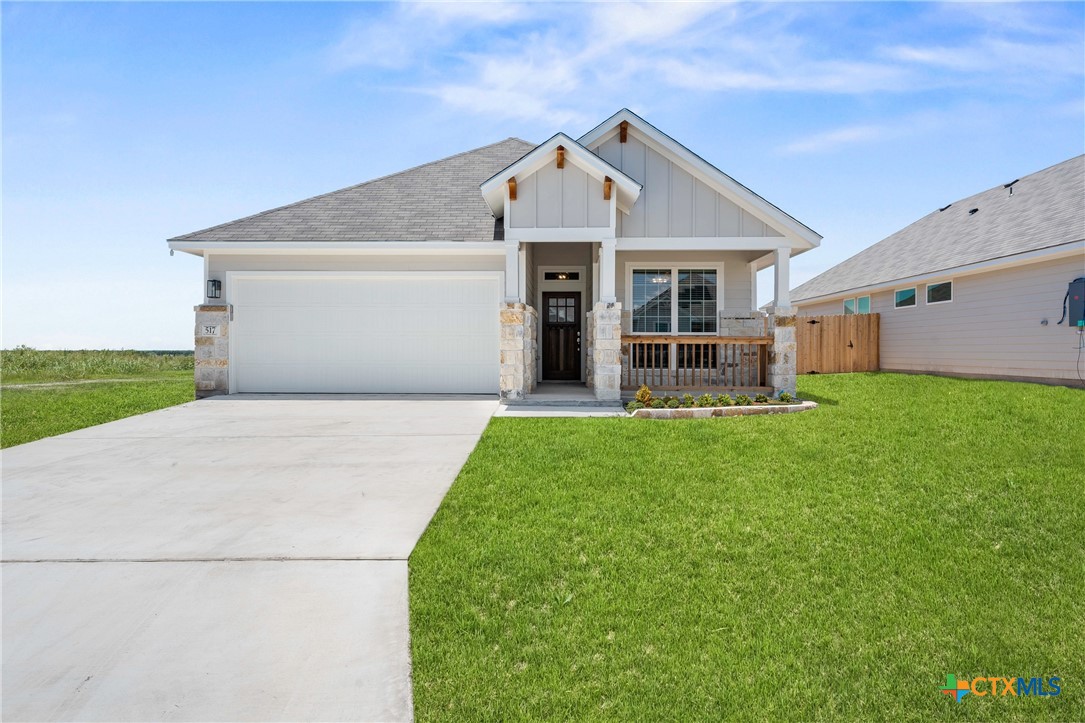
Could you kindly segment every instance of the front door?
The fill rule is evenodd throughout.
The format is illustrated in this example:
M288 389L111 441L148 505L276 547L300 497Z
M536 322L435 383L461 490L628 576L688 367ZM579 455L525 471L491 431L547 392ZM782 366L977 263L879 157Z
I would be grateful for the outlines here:
M581 333L580 292L543 292L542 352L544 380L580 380L580 337Z

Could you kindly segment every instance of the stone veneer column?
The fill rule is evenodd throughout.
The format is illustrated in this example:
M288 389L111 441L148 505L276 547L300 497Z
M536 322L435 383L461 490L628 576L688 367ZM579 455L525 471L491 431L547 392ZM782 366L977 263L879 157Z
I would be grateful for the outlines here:
M200 398L229 393L229 331L230 309L229 305L215 304L195 305L195 358L194 363L195 397Z
M594 314L590 311L586 313L584 331L585 357L585 373L586 387L590 389L594 387Z
M500 312L500 398L504 400L521 400L535 389L536 355L536 311L531 307L522 303L505 303Z
M622 371L621 350L621 304L617 302L597 302L594 307L591 317L594 328L592 333L593 375L593 386L596 398L600 400L616 401L621 399L621 375Z
M796 394L796 356L797 350L795 329L796 317L788 309L786 314L775 313L770 317L772 324L774 341L768 352L768 375L767 384L772 387L774 397L785 391L791 394Z

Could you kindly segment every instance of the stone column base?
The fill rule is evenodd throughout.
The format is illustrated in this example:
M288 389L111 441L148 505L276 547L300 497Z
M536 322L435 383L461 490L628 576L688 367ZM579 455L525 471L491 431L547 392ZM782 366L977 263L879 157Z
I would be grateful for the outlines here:
M795 329L796 317L792 315L775 314L771 318L774 341L769 350L767 377L767 384L772 387L774 397L785 391L793 395L796 395L796 358L797 350Z
M617 302L600 302L595 304L590 318L593 328L591 333L592 373L592 384L597 400L619 401L621 397L621 379L622 371L621 348L621 304Z
M195 305L195 354L194 367L195 397L200 398L229 393L229 340L230 306L223 304L209 305Z
M500 380L499 391L501 400L521 400L535 389L536 363L537 314L533 308L523 303L506 303L500 310Z

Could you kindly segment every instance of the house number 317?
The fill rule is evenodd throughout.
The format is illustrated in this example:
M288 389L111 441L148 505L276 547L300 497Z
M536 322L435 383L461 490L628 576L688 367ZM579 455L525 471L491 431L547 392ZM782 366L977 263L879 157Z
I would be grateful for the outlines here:
M202 335L207 336L219 336L219 325L202 325Z

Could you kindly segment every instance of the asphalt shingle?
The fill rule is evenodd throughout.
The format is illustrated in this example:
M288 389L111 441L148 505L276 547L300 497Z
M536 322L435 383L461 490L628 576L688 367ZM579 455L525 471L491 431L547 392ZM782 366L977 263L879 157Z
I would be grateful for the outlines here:
M1085 158L1084 154L1022 178L1009 187L1001 185L953 203L942 211L935 211L794 289L791 293L792 301L800 301L1008 256L1085 239Z
M291 242L368 241L491 241L495 239L494 218L479 190L480 183L534 149L535 145L513 137L503 141L350 187L174 238L169 240L250 242L257 241Z

